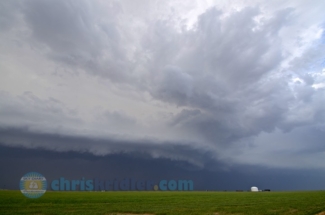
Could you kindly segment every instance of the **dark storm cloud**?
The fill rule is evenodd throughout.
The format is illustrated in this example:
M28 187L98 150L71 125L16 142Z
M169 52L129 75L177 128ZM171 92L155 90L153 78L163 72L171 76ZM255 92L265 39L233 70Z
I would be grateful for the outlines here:
M56 152L39 149L25 149L0 146L0 172L5 173L0 175L0 189L19 189L19 181L22 176L28 172L33 171L37 171L44 175L49 183L53 180L62 177L71 180L77 180L83 177L87 179L92 179L96 177L109 180L129 178L133 178L137 180L154 180L158 181L164 179L170 180L175 179L189 179L194 181L194 190L216 190L220 191L249 190L251 186L258 186L259 189L284 190L304 189L309 190L318 189L324 189L323 181L325 177L319 175L314 171L301 171L258 168L254 166L241 166L231 167L227 172L218 170L210 171L195 168L191 168L188 164L180 161L171 161L167 159L152 159L123 154L117 154L98 157L88 153L66 152ZM215 162L214 165L222 165Z
M183 19L179 10L183 9L181 2L175 1L178 9L173 11L152 3L147 6L149 14L143 13L143 8L134 7L131 14L126 2L119 2L30 0L1 3L0 24L4 29L1 35L3 52L2 58L7 60L2 67L4 79L0 93L0 110L1 144L64 151L88 152L98 155L121 153L138 153L155 158L166 158L185 161L203 167L222 159L228 163L252 162L249 155L237 160L237 155L253 154L257 159L265 165L273 162L263 160L272 143L264 139L269 133L275 139L285 133L291 141L283 144L291 148L296 140L295 133L298 128L310 133L313 127L324 128L325 114L324 73L321 66L325 53L321 37L324 21L318 21L320 15L310 21L305 18L311 10L302 10L301 2L281 6L268 9L259 3L228 10L220 5L211 5L195 15L192 27L186 24L188 17ZM314 144L308 150L314 151L320 147L319 142L324 136L316 132L314 138L309 138ZM27 45L20 49L11 44L13 39ZM298 150L308 148L304 142Z
M117 136L114 138L108 139L104 139L93 137L92 138L73 136L65 136L56 134L36 133L31 131L27 128L23 128L19 129L0 129L0 143L8 146L13 145L26 148L35 148L46 149L61 152L65 152L74 151L82 153L86 152L101 156L119 153L131 154L143 157L166 158L173 160L186 161L195 166L202 167L207 163L212 162L213 158L213 154L206 149L191 146L189 143L174 142L161 142L144 138L141 140L123 140L123 138Z

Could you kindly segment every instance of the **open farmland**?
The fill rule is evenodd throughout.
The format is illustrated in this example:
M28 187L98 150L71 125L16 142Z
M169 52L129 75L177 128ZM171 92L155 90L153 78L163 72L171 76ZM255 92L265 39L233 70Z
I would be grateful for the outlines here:
M142 192L54 192L48 191L45 195L38 199L29 199L24 196L18 191L0 191L0 214L70 214L104 214L108 215L113 214L123 215L138 214L204 214L208 215L237 214L319 214L325 214L325 191L282 192L261 192L257 193L245 192Z

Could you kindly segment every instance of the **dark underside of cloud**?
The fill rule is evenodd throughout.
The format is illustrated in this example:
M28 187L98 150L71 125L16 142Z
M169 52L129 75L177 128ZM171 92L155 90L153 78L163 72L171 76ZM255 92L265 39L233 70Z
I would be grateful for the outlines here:
M71 180L78 180L84 177L88 179L96 178L109 180L129 178L158 181L163 179L170 180L186 179L194 181L194 190L216 190L220 191L249 190L251 186L257 186L261 189L282 190L295 190L299 189L310 190L321 190L325 188L323 182L325 179L324 175L320 176L317 171L313 171L268 169L259 167L242 165L231 167L228 171L220 170L212 170L192 168L190 164L179 161L172 161L168 159L159 159L145 158L134 155L121 153L117 154L98 157L88 153L66 152L56 152L39 149L29 149L0 146L0 173L0 189L19 189L19 182L21 177L28 172L34 171L39 172L45 176L49 182L55 179L62 177Z
M89 153L100 157L111 154L129 154L137 157L154 158L166 158L171 160L180 161L191 164L197 168L208 167L209 163L215 162L213 158L213 153L206 150L183 143L177 142L176 143L170 142L161 142L144 139L136 141L131 140L111 139L91 138L76 136L61 135L55 134L37 133L28 131L26 128L18 129L5 129L0 129L0 145L13 146L29 149L45 149L60 152L66 152ZM220 168L217 165L216 168Z

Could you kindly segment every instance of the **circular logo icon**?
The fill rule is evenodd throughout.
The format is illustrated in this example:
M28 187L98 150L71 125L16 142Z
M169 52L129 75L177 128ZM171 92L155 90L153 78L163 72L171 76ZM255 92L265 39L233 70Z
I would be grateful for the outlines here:
M154 185L154 190L156 191L160 190L159 189L158 185Z
M20 181L20 189L23 195L24 195L29 198L38 198L42 196L46 191L47 187L47 183L46 179L42 174L35 172L29 172L22 177Z

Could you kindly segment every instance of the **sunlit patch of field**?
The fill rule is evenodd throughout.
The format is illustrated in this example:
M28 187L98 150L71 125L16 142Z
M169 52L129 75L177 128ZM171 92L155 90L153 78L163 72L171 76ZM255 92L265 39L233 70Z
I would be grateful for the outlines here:
M40 215L51 214L85 214L118 215L136 215L191 214L220 215L263 214L268 215L283 214L287 215L298 214L325 215L325 191L285 192L260 192L256 193L246 192L144 192L53 192L49 191L43 196L37 199L29 199L24 196L18 191L0 191L0 215L13 214L36 214Z

